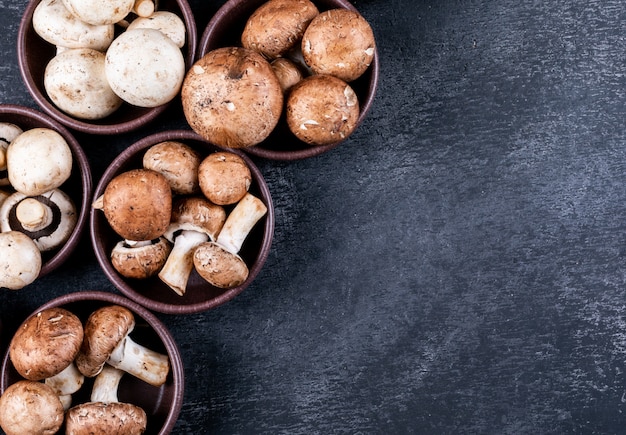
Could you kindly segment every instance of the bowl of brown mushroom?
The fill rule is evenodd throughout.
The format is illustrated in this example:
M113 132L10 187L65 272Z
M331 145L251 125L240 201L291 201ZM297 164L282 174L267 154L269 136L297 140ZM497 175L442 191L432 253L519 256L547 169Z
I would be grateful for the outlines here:
M48 433L84 434L91 433L122 434L169 434L174 427L182 406L184 387L183 364L176 344L171 334L158 318L147 309L120 295L106 292L89 290L67 294L47 302L26 318L12 335L3 359L0 383L0 426L7 434Z
M119 155L105 171L95 190L90 219L90 234L98 262L109 279L127 297L155 311L171 314L195 313L216 307L230 300L247 288L260 272L269 254L274 230L274 212L270 192L260 171L246 154L238 150L227 150L208 143L191 130L171 130L150 135L133 144Z
M21 75L28 90L42 110L66 126L82 132L105 135L122 133L134 130L154 120L178 97L184 74L193 61L197 44L196 27L192 11L186 0L118 0L106 2L91 0L35 0L27 4L18 30L17 51Z
M14 105L0 105L0 288L18 290L31 284L34 280L51 272L63 264L77 247L88 219L92 192L92 184L90 168L86 155L78 142L68 130L50 117L31 108Z
M315 156L333 149L346 140L364 120L373 103L377 87L379 67L374 33L370 25L348 0L228 0L209 21L199 41L197 59L186 75L181 92L182 103L186 119L193 130L210 142L224 147L237 148L256 156L278 160L294 160Z

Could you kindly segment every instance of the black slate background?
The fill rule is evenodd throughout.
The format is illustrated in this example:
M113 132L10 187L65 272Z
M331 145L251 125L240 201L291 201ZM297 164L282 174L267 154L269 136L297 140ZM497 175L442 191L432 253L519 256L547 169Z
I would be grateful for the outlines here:
M626 3L620 0L448 1L362 0L352 2L371 23L377 37L381 68L377 99L366 121L348 141L325 155L297 162L255 161L266 177L276 206L276 231L271 255L257 280L237 299L213 311L180 317L159 315L181 346L187 379L185 402L174 433L272 434L485 433L495 434L580 433L626 433L626 303L625 299L626 209ZM79 250L58 272L19 292L0 291L0 315L5 326L3 351L9 334L36 306L57 295L85 289L116 291L101 272L86 236ZM25 1L0 0L1 26L0 102L35 106L20 78L14 42ZM90 158L95 183L115 154L138 138L156 130L186 126L176 106L161 121L141 131L117 137L77 136ZM200 32L224 1L191 0Z

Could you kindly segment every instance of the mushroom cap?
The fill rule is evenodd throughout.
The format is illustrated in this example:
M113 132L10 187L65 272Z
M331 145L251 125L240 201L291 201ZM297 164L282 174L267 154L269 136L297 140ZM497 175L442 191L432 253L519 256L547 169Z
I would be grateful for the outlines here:
M78 353L75 359L75 363L80 372L85 376L90 377L94 377L101 371L103 366L117 345L134 329L135 323L134 316L132 312L126 308L118 305L110 305L98 309L90 314L84 326L84 336L82 344Z
M373 59L375 52L375 39L371 26L358 12L341 8L324 11L311 21L302 38L302 53L305 61L316 74L330 74L349 82L359 77L367 70Z
M113 91L122 99L132 105L143 107L157 107L170 101L177 95L181 88L185 74L185 61L181 50L172 40L159 30L146 28L135 28L122 33L112 42L106 53L105 71L107 79Z
M14 189L28 196L38 195L59 187L70 177L73 163L72 153L68 144L61 134L49 128L33 128L23 132L10 143L7 149L7 167L9 180Z
M215 204L204 198L192 196L193 197L183 197L176 200L172 208L171 223L163 236L171 241L174 241L176 232L184 230L191 230L207 234L211 240L215 240L222 228L226 219L226 212L223 207Z
M256 9L247 21L241 36L241 40L243 47L256 50L268 58L272 59L280 56L292 48L295 44L299 43L307 27L313 18L319 14L317 7L310 0L269 0Z
M61 307L53 307L41 311L29 317L14 334L9 347L9 356L15 368L21 376L29 380L38 381L58 374L70 365L76 356L83 340L83 328L81 320L71 312Z
M148 245L132 246L128 245L125 241L120 241L114 247L111 254L111 259L113 267L124 277L138 279L145 279L155 275L159 272L165 263L172 247L164 237L161 237L154 242L150 242Z
M249 272L248 267L240 256L231 253L218 244L213 242L205 242L197 247L194 253L193 259L196 270L201 277L214 286L220 288L227 289L236 287L242 284L247 279Z
M95 25L114 24L119 22L127 16L132 10L135 0L62 0L66 8L75 16L82 21Z
M252 177L250 169L244 159L236 154L228 152L215 152L205 157L200 164L198 170L199 185L202 192L212 203L219 205L227 205L236 203L246 194L252 182Z
M41 382L26 380L20 380L8 387L0 398L0 426L7 435L42 434L54 434L61 428L64 418L64 411L61 401L52 388Z
M143 167L161 173L168 181L174 193L185 194L191 194L199 191L198 176L198 168L202 159L199 152L184 143L176 141L166 141L151 146L146 152L143 157Z
M66 416L66 434L71 435L138 435L144 433L147 425L147 416L144 410L138 406L129 403L113 402L106 403L102 402L87 402L76 406L69 409Z
M185 117L192 129L210 143L229 148L242 148L255 145L267 138L279 121L283 108L283 94L278 79L268 61L256 51L240 47L225 47L209 51L192 66L185 77L181 91L181 97Z
M149 28L159 30L167 36L180 48L184 46L186 39L186 29L184 21L175 13L168 11L157 11L146 17L138 17L133 20L128 27L127 30L131 30L137 28Z
M156 239L164 233L169 225L172 206L172 194L169 182L164 176L157 172L146 169L132 169L118 175L111 180L105 189L103 196L103 211L107 220L115 232L123 238L132 241L143 241Z
M281 85L282 90L285 93L298 82L303 79L304 75L296 63L292 60L283 57L275 59L270 63Z
M101 51L105 51L113 40L114 36L114 24L96 25L89 24L84 21L79 19L69 11L61 1L57 0L42 0L37 6L33 13L32 20L33 28L40 37L51 44L58 47L73 48L90 48Z
M61 110L77 118L94 120L103 118L113 113L123 104L123 100L113 91L105 75L105 54L94 49L86 48L75 48L62 51L50 60L46 66L44 76L44 87L52 102Z
M10 184L8 178L6 160L6 151L10 143L24 131L18 126L9 122L0 122L0 186L6 186Z
M0 288L7 288L13 290L18 290L32 283L38 277L41 270L42 262L41 253L31 238L21 232L15 231L8 231L4 232L0 232Z
M0 230L5 231L15 230L22 232L32 239L40 251L49 251L57 248L68 240L77 222L77 213L75 205L70 197L59 189L54 189L41 195L27 196L19 192L13 192L0 206ZM24 216L20 216L23 205L35 203L35 207L28 206L28 213L34 210L35 216L31 216L34 227L29 227ZM38 215L39 211L44 215Z
M360 111L358 98L355 92L345 81L330 75L314 75L304 79L291 88L286 107L286 118L289 128L296 137L311 145L325 145L339 142L347 138L356 128Z

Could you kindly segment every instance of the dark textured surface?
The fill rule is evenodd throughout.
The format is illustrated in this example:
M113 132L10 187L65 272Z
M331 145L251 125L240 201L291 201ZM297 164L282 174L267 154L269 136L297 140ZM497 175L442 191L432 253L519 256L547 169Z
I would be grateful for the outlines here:
M320 157L291 163L255 160L267 179L276 206L276 231L272 253L256 282L235 300L211 312L181 317L159 315L181 346L187 378L185 401L175 433L555 433L623 433L626 426L626 304L625 300L626 208L626 3L621 0L489 1L362 1L353 3L374 26L382 70L377 99L365 123L344 145ZM83 289L114 290L100 271L86 236L82 247L62 269L21 292L0 292L4 339L25 315L53 296ZM34 106L19 77L14 41L24 3L2 0L0 102ZM183 125L178 111L172 108L164 121L133 134L109 138L78 136L91 160L95 181L120 149L150 131ZM200 30L223 2L192 1Z

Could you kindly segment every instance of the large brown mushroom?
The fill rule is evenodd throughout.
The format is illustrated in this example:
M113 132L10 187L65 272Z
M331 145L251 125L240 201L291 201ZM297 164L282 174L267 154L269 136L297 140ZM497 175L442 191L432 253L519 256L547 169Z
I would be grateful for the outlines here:
M257 145L269 136L279 121L283 108L283 93L277 77L268 61L256 51L240 47L225 47L210 51L197 61L186 74L181 91L182 102L185 116L192 129L206 140L219 146L231 148L243 148Z
M26 380L20 380L9 386L0 397L0 426L7 435L23 435L27 434L38 435L49 435L58 432L64 422L64 410L60 399L49 386L41 382Z

